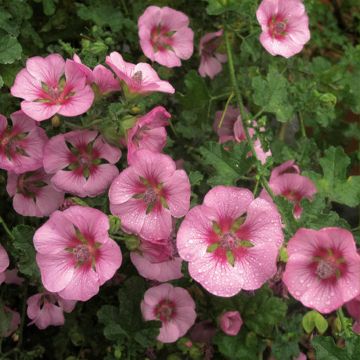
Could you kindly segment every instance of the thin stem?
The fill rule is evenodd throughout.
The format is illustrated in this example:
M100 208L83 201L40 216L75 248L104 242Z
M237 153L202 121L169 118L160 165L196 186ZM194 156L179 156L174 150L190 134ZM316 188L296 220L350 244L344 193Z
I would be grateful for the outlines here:
M284 211L276 199L276 197L271 189L267 180L264 176L262 166L260 161L258 160L254 145L248 129L248 115L245 109L240 91L237 82L233 59L233 55L228 30L225 33L225 42L227 53L229 70L231 82L234 90L237 102L243 122L243 126L248 144L249 144L251 152L253 156L256 160L256 164L257 172L260 178L260 182L265 190L266 190L273 201L276 204L284 222L285 222L287 228L291 234L294 230L293 224L289 222L286 215Z
M298 112L299 123L300 123L301 134L303 138L307 138L305 126L303 117L301 112Z
M4 229L7 234L11 240L14 240L15 238L11 232L9 228L6 223L0 215L0 222Z
M231 92L226 102L225 107L222 113L220 121L218 127L218 129L220 129L223 123L225 116L227 112L228 107L231 101L234 96L234 92Z
M19 340L17 346L18 349L21 349L23 341L23 333L25 322L26 309L26 305L28 289L28 284L26 283L24 290L22 307L21 314L21 320L19 330Z

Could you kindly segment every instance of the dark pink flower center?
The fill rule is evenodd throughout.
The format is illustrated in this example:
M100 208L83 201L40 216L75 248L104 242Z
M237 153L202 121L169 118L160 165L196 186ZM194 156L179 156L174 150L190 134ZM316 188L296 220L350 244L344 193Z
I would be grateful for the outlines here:
M154 180L148 180L144 178L140 177L141 184L139 188L139 192L133 196L136 199L142 199L147 207L146 212L149 213L156 207L157 210L162 206L168 208L162 184L158 183Z
M279 39L283 38L287 33L288 24L288 20L278 15L279 16L273 16L269 21L268 25L270 36L274 38Z
M52 105L61 105L66 103L70 97L72 97L74 94L71 87L67 85L65 79L61 79L57 85L53 85L42 83L42 89L39 94L39 101L48 103Z
M220 246L223 248L227 250L231 250L235 249L238 245L238 241L239 239L234 234L230 233L226 233L222 235L220 239Z
M334 251L330 249L322 250L320 254L314 258L315 261L314 266L315 274L322 280L326 280L333 279L335 280L341 276L344 271L346 271L346 266L345 261L341 254L337 251Z
M89 261L90 257L91 257L91 253L89 248L88 245L82 244L81 245L77 245L73 250L73 252L76 262L82 264Z
M175 304L174 302L167 299L163 299L165 300L161 300L155 308L154 311L156 318L163 322L167 322L174 318L176 314Z
M141 87L142 82L143 78L142 71L137 71L133 74L132 79L132 80L134 87Z
M25 196L35 198L38 194L41 188L47 185L47 183L44 178L44 174L40 171L34 171L36 172L31 172L19 175L18 179L17 180L17 192L22 194Z
M156 202L158 196L153 187L148 187L144 194L143 198L144 202L148 205L152 204Z
M14 129L12 130L6 130L1 134L0 139L0 153L3 153L10 160L17 156L17 155L28 156L28 155L23 147L22 141L27 137L28 133L22 132L24 133L20 133Z
M155 52L159 51L163 51L167 49L171 49L173 41L172 38L175 32L171 31L170 32L167 28L160 26L162 25L159 25L152 28L150 36L150 41L153 47Z

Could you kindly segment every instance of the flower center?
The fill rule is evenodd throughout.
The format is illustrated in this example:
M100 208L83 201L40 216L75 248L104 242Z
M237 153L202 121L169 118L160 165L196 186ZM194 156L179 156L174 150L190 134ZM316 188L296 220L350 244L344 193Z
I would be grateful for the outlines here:
M135 85L139 87L141 86L142 80L143 78L142 71L138 71L133 74L132 79Z
M148 205L154 204L156 202L157 198L157 194L153 187L148 187L144 194L143 198L144 202Z
M79 245L78 245L73 249L73 253L76 261L78 264L83 264L89 261L90 257L91 257L91 253L88 246L89 245L81 244Z
M156 318L163 322L166 322L171 320L175 315L175 303L171 301L166 299L161 301L160 301L158 305L156 306L154 311L155 313Z
M270 35L274 38L281 38L283 37L288 33L286 32L287 28L287 24L288 20L273 16L270 20L268 26Z
M155 52L160 51L162 51L166 49L171 49L172 41L171 37L175 33L170 31L160 25L158 25L153 28L150 35L150 40Z
M325 280L333 277L336 276L339 270L335 260L329 259L321 259L318 263L316 269L316 274L320 279Z
M221 238L220 239L220 246L225 249L227 250L231 250L235 249L238 245L238 238L232 233L228 232L228 233L223 234Z

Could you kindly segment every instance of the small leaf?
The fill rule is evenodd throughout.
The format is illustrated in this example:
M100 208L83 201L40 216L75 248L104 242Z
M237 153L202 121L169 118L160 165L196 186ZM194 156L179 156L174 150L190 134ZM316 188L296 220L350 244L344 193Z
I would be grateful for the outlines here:
M326 331L328 327L328 323L327 321L320 313L316 312L314 318L315 322L315 326L320 334L322 335Z
M251 242L247 240L240 240L238 243L239 246L242 247L249 248L254 247L254 244Z
M315 327L314 312L315 311L309 311L309 312L305 314L302 320L302 324L305 331L309 334L313 331Z
M234 255L231 250L229 250L226 252L226 256L228 263L232 266L234 266L235 262L235 258Z
M216 242L217 243L212 243L212 244L208 246L206 251L210 253L214 252L217 248L218 250L218 248L220 244Z

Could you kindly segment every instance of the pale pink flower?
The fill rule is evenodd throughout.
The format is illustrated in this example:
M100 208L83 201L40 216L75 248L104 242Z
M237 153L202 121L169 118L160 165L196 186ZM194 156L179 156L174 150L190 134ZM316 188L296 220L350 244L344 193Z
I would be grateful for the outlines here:
M6 275L5 277L5 272L9 265L9 258L7 253L5 249L0 244L0 284L1 284L5 281Z
M51 185L50 180L51 176L45 173L43 169L39 169L35 171L25 173L18 175L9 171L6 190L11 197L13 197L13 209L19 214L25 216L43 217L49 215L60 207L64 200L64 193L58 191Z
M358 334L360 334L360 296L358 296L345 304L345 306L350 316L354 319L353 330L355 332Z
M227 109L227 110L222 123L219 128L220 122L224 111L217 111L215 115L215 120L213 126L214 131L218 134L219 138L219 143L225 143L229 141L241 142L246 141L246 137L245 132L239 110L230 106ZM265 164L267 158L272 155L269 149L266 153L263 149L260 140L256 139L254 142L254 146L257 157L261 162L263 164ZM252 138L256 134L254 129L250 128L249 133ZM254 126L256 123L254 120Z
M222 40L223 31L222 29L218 31L205 34L200 40L199 53L200 51L201 60L199 68L199 72L202 77L208 76L212 79L218 74L222 71L222 63L224 63L228 60L226 54L218 52L218 49L221 44Z
M86 85L86 77L73 60L65 60L58 54L52 54L44 58L38 56L27 59L26 68L22 69L17 75L14 84L11 89L11 94L16 97L25 99L21 103L21 109L29 116L38 121L42 121L48 119L57 114L69 117L80 115L88 111L92 104L94 99L94 94L90 86Z
M167 155L152 152L148 150L138 150L134 155L130 166L121 172L111 185L109 192L110 208L112 213L120 217L122 226L124 230L138 235L147 240L152 240L165 239L169 238L172 228L172 217L179 218L184 216L188 211L190 204L190 184L188 176L184 170L176 170L175 162Z
M256 13L257 19L261 26L262 32L260 36L260 42L269 53L274 56L279 55L288 58L300 52L304 46L310 39L309 20L302 0L263 0L260 5Z
M167 343L175 342L179 338L184 336L189 329L194 323L196 318L195 303L188 291L180 287L174 287L169 284L162 284L160 285L149 289L145 292L143 301L141 303L141 311L143 316L146 321L153 320L160 320L162 323L159 336L157 338L160 342Z
M220 316L220 327L223 332L228 335L232 336L236 336L239 332L243 323L243 321L238 311L227 311Z
M87 84L96 86L95 89L98 92L103 95L107 94L111 92L118 91L120 90L120 84L118 80L114 77L113 73L102 65L98 65L92 70L87 66L82 63L80 57L75 54L73 58L74 61L77 65L80 71L85 75L87 80Z
M187 60L192 56L194 44L193 45L194 34L192 30L188 27L189 23L189 18L183 13L168 7L149 6L142 15L138 18L138 24L140 41L140 45L144 53L151 61L155 61L169 68L174 67L181 66L181 60Z
M154 92L161 92L173 94L175 90L169 82L161 80L156 72L149 64L145 63L132 64L124 61L121 55L117 52L113 52L108 56L106 58L106 64L109 65L121 81L125 94L132 95L139 95L137 94L145 95Z
M76 305L76 301L70 300L65 300L60 297L56 294L45 292L43 293L39 293L32 296L27 299L27 316L32 320L29 325L35 324L41 330L46 328L49 326L60 326L64 324L65 320L63 312L72 312Z
M131 252L130 257L133 264L141 276L148 279L163 282L174 280L183 277L183 275L181 271L182 259L174 253L174 247L170 239L154 242L142 240L138 250Z
M300 228L290 240L287 247L289 257L283 277L283 280L291 295L305 306L312 308L322 313L329 313L337 309L347 302L360 295L360 257L357 253L354 239L351 233L347 230L339 228L324 228L318 231L310 229Z
M136 122L133 126L127 133L127 146L128 150L127 159L129 164L132 164L132 159L136 151L140 149L147 149L156 153L161 152L166 144L166 139L167 135L165 127L168 125L168 120L171 116L164 107L160 106L159 105L146 114L138 118Z
M299 174L300 170L293 160L290 160L273 169L270 179L269 185L275 195L284 197L294 204L294 208L293 212L296 219L301 218L302 208L300 205L301 200L305 198L311 200L317 191L313 182L308 178ZM260 193L260 197L265 199L270 202L273 200L264 188Z
M4 305L3 310L6 315L10 315L10 321L7 327L2 330L5 332L1 333L0 331L0 337L7 337L9 336L17 330L20 324L21 320L20 315L18 312L11 309Z
M44 130L38 126L36 122L30 118L21 111L18 111L11 114L12 128L8 127L8 124L6 118L0 114L0 168L20 174L28 171L32 171L42 167L43 151L44 146L48 139Z
M36 260L40 270L43 285L50 292L57 293L62 299L85 301L97 294L100 286L104 284L107 280L111 279L121 264L122 258L120 247L108 236L109 224L108 216L94 208L79 206L72 206L62 212L56 211L50 217L34 234L34 244L37 252Z
M51 178L51 182L58 190L67 192L82 197L93 197L102 194L109 186L119 172L115 164L119 161L121 154L120 149L109 145L97 131L83 130L76 130L64 134L60 134L50 139L44 150L44 169L49 174L54 174Z
M18 276L18 271L15 267L14 269L8 270L5 271L5 284L12 284L20 286L23 283L24 279ZM1 274L0 276L1 278Z
M216 186L206 194L203 205L196 206L189 211L179 229L177 236L177 246L179 254L184 260L189 262L189 272L192 278L198 282L211 293L218 296L229 297L238 293L241 289L248 290L254 290L259 288L277 272L276 264L278 252L283 240L281 219L275 207L266 201L258 198L254 200L253 195L249 190L241 188L220 186Z

